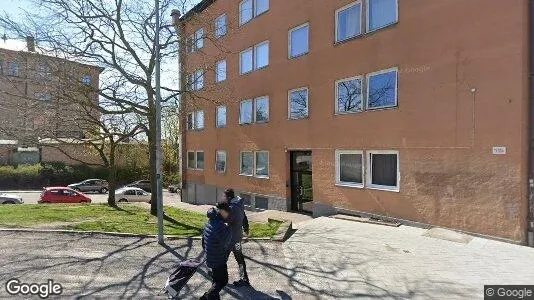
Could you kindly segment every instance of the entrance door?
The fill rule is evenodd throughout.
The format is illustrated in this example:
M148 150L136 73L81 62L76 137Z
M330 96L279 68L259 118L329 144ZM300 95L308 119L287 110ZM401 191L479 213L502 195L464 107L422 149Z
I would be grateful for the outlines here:
M290 154L291 189L292 210L310 212L312 211L313 198L312 171L312 151L292 151Z

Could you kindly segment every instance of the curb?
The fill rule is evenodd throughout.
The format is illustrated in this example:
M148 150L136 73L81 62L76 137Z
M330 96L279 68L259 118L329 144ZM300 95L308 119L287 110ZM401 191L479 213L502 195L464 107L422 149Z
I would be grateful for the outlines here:
M157 235L142 234L126 233L113 232L97 231L81 231L73 230L51 229L44 229L22 228L0 228L0 232L12 232L35 233L54 233L84 235L102 235L120 237L129 237L148 238L152 238L157 239ZM164 235L164 239L171 240L200 240L203 238L200 236L193 236L189 237L185 236L168 235ZM271 238L247 238L246 241L260 241L265 242L270 241L277 242L278 240L273 239L276 235Z

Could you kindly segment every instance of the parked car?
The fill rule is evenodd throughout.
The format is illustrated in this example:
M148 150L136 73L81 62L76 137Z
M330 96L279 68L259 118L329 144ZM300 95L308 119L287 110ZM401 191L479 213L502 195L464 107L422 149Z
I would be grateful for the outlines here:
M134 187L139 188L145 191L150 193L151 191L151 184L149 180L140 180L127 185L125 186L128 187Z
M181 193L181 185L179 184L173 184L168 186L168 191L171 193Z
M0 204L20 204L24 203L21 196L14 194L0 193Z
M41 194L40 199L37 203L91 203L91 199L86 195L80 192L74 190L70 188L62 187L50 187L45 189Z
M147 192L142 189L134 187L127 187L119 189L115 192L115 193L117 201L120 202L143 202L150 203L151 195L151 194Z
M77 191L86 192L98 192L102 194L104 194L108 192L109 188L108 182L106 180L96 179L89 179L81 182L68 185L68 187L73 189Z

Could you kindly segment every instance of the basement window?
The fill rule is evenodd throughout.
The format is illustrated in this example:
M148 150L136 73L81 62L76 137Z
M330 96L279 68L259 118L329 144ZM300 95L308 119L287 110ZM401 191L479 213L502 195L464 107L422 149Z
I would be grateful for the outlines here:
M336 165L336 185L362 188L364 184L363 156L363 151L337 150L335 159Z

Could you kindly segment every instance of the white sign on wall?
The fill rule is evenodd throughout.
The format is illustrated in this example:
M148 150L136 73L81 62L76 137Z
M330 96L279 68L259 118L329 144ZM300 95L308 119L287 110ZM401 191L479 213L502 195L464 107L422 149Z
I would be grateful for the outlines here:
M498 147L493 147L493 154L496 155L505 155L507 151L507 148L505 147L500 146Z

